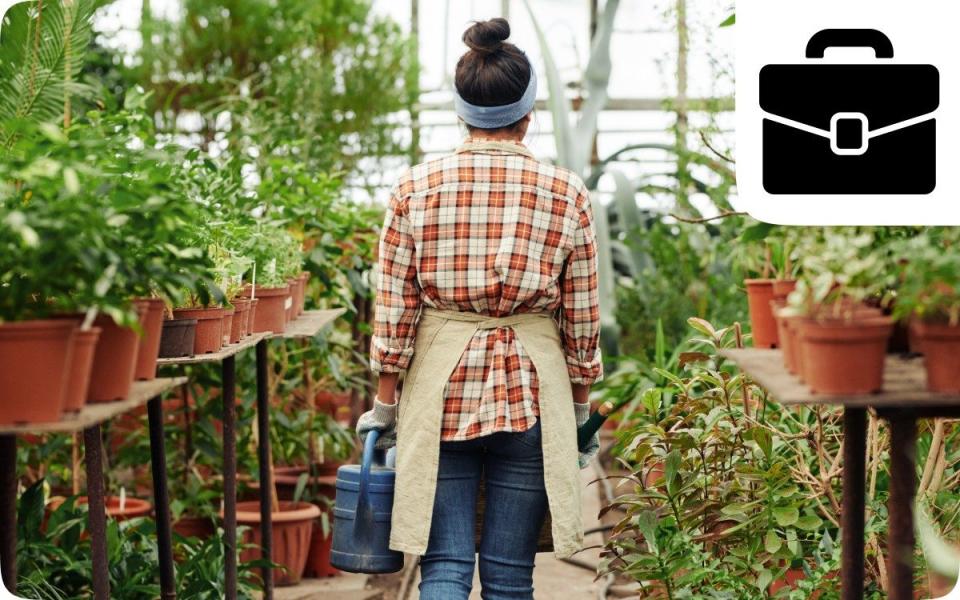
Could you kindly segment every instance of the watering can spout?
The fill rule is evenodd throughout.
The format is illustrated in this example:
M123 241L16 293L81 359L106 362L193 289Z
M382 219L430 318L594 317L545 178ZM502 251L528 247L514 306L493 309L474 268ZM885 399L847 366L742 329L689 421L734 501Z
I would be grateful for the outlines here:
M396 473L394 469L385 465L387 457L375 448L380 432L374 430L369 433L365 441L361 465L344 465L338 470L336 486L337 490L334 510L333 541L331 564L340 570L359 573L389 573L399 571L403 566L403 554L389 549L390 526Z

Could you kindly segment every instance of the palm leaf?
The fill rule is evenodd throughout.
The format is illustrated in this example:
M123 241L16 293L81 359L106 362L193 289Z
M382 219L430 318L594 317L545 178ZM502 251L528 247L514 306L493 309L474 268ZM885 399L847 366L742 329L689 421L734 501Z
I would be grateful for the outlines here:
M82 67L85 53L91 38L91 25L94 7L93 0L36 0L15 5L5 14L0 42L0 144L7 148L15 135L4 126L13 120L28 120L34 122L50 122L62 119L69 97L85 92L87 87L75 81Z

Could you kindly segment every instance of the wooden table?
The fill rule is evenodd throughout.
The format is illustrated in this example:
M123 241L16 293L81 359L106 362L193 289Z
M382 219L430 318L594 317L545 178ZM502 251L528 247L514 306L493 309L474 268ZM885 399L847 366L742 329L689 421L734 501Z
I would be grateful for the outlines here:
M269 425L268 377L269 363L267 341L258 342L256 354L257 382L258 452L260 491L261 529L261 558L268 560L272 557L272 497L273 481L271 467L271 455ZM306 311L293 321L287 324L284 332L271 334L270 339L311 339L345 313L346 308ZM273 568L264 568L260 570L263 583L263 600L272 600L274 591Z
M288 324L282 333L265 332L253 334L235 344L225 346L219 352L180 358L160 359L157 366L178 366L220 362L222 371L222 391L224 504L223 509L224 543L226 547L225 570L225 597L230 600L237 598L236 474L237 470L236 447L236 385L235 360L239 353L250 348L256 348L257 407L259 443L258 454L260 481L261 531L261 555L268 560L272 555L272 531L270 451L268 385L268 342L272 339L305 339L314 337L324 328L345 313L345 309L307 310ZM262 569L263 600L270 600L273 595L273 569ZM172 584L163 590L165 600L176 598Z
M735 363L778 401L786 405L840 405L844 406L843 427L843 491L841 524L842 548L841 583L843 600L861 600L864 596L864 554L866 410L873 407L878 415L889 422L891 434L890 453L890 488L888 502L889 525L887 546L890 560L889 579L891 600L913 600L914 504L916 489L916 422L918 418L960 417L960 396L930 393L926 388L926 377L922 359L888 356L885 368L883 392L875 394L852 396L815 395L796 377L785 370L780 350L730 349L720 353Z
M151 381L135 382L127 398L121 401L86 405L79 413L66 415L58 422L24 425L0 426L0 568L7 589L16 594L17 495L18 481L16 469L16 436L20 434L69 433L82 431L84 436L85 462L87 478L88 520L91 540L92 584L95 600L109 600L109 566L107 557L105 496L103 473L101 423L147 404L150 433L152 475L154 484L154 505L158 526L158 552L161 563L167 562L170 566L169 574L161 573L161 580L169 576L172 584L172 542L170 528L162 413L162 395L186 382L186 378L159 378Z

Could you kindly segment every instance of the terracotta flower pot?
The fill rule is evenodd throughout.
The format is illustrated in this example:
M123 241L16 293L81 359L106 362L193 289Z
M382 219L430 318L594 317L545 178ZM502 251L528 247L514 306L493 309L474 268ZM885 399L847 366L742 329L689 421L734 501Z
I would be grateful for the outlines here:
M286 302L290 298L289 285L281 287L267 288L257 286L254 297L259 301L255 308L255 318L252 331L256 333L264 332L283 333L286 323ZM249 297L250 290L248 287L247 296Z
M145 500L129 496L126 497L122 509L121 504L120 497L116 496L106 496L104 499L105 511L108 517L112 518L118 521L125 521L134 518L147 516L151 514L152 508L151 503ZM47 506L48 511L52 513L64 503L66 499L62 497L56 497L51 499ZM75 502L75 506L87 505L89 501L87 496L78 496Z
M298 289L301 285L302 282L299 276L288 280L288 284L290 288L290 296L289 300L286 304L286 316L287 322L294 320L298 315L297 309L299 293Z
M183 516L172 524L173 531L185 538L195 538L203 540L208 539L214 535L215 531L215 526L211 518L200 517Z
M834 395L854 395L875 393L882 389L887 342L892 332L893 320L882 316L845 320L825 320L803 319L799 321L799 336L805 380L813 392Z
M775 280L772 285L772 291L774 300L786 301L789 294L793 292L797 285L797 280L787 279L789 280Z
M232 322L229 340L231 344L239 342L246 334L246 329L249 323L248 318L250 306L250 300L246 298L236 298L232 301L235 311Z
M780 347L783 357L783 366L791 373L795 375L801 374L797 360L797 354L798 346L793 333L790 329L789 321L796 318L787 314L780 301L771 299L770 303L773 310L773 318L777 325L777 337L780 342Z
M300 276L301 283L298 290L297 309L297 315L302 314L305 310L305 303L307 286L311 276L309 272L304 271Z
M258 298L254 298L250 300L250 308L246 317L247 324L246 327L246 331L248 336L255 333L255 323L257 308L260 302Z
M143 329L143 334L140 340L135 376L139 380L153 380L156 376L156 362L159 355L160 340L163 327L165 304L163 300L158 298L150 298L143 301L146 305L146 311L141 320L141 325Z
M70 320L35 320L31 321L0 323L0 424L58 422L62 415L66 398L66 386L72 363L72 353L75 339L76 323Z
M296 503L280 501L280 512L272 512L273 546L271 560L285 568L274 570L274 580L277 585L295 585L301 580L309 551L314 520L321 515L320 509L312 504L301 502ZM237 507L237 523L250 527L244 536L243 543L259 546L261 542L260 527L260 502L238 502ZM243 551L240 556L240 562L247 562L260 558L260 549L255 547Z
M222 344L227 345L231 344L232 326L235 314L235 308L225 308L224 313L222 327Z
M752 334L754 347L759 348L774 348L778 346L777 327L771 310L770 303L774 298L773 289L774 280L766 279L746 279L745 283L747 291Z
M323 523L319 520L314 520L313 525L309 553L307 559L305 574L310 577L332 577L340 574L340 571L333 567L330 562L333 538L332 529L325 535L323 529Z
M197 319L171 319L163 322L163 324L159 354L160 358L178 358L192 355L194 346L197 323Z
M915 338L924 349L924 360L927 377L927 386L930 391L941 393L960 393L960 326L954 326L944 323L931 323L917 320L911 323L911 329Z
M108 315L99 315L94 323L102 330L96 347L87 399L88 403L98 403L122 400L128 396L134 379L140 342L140 338L133 328L120 326ZM137 304L137 311L142 317L147 310L146 304Z
M173 310L175 318L184 318L197 319L196 331L194 341L193 354L202 354L218 352L223 344L223 308L214 307L212 308L182 309Z
M79 412L86 404L93 361L96 347L101 331L99 327L93 327L88 330L76 329L71 362L65 394L64 411L69 412Z
M308 467L304 465L276 467L274 471L274 482L276 486L278 497L282 500L293 500L300 477L308 472ZM319 490L322 494L331 499L335 498L336 488L336 470L345 463L330 461L315 465L314 471L316 474L308 481L307 488Z

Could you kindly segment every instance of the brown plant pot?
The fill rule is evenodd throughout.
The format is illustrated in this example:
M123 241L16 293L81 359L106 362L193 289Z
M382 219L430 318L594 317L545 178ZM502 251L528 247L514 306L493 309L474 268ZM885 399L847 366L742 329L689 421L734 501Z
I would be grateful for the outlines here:
M231 344L232 326L235 315L235 308L225 308L224 313L222 327L222 344L227 345Z
M213 522L210 518L200 517L183 516L172 524L172 530L184 538L196 538L202 540L208 539L214 535L215 531L215 527Z
M274 468L274 481L279 499L284 500L293 500L298 482L301 476L309 471L306 465L298 465L296 466L282 466ZM336 487L336 470L344 463L331 461L315 465L314 471L316 474L307 483L307 490L317 489L325 496L331 499L335 499Z
M787 280L777 280L773 281L772 288L773 299L786 302L787 298L796 288L797 284L796 280L789 279Z
M302 314L305 310L306 289L311 276L309 272L304 271L300 276L301 282L298 291L298 296L297 303L298 307L297 311L297 315Z
M286 317L288 323L293 320L298 316L297 309L297 304L299 293L298 289L301 285L301 281L299 277L288 279L288 284L290 288L290 294L289 301L286 305Z
M249 323L248 318L250 307L250 300L246 298L236 298L232 301L235 311L232 322L229 339L231 344L239 342L246 334L246 329Z
M927 377L927 387L931 392L944 393L960 393L960 326L954 326L944 323L931 323L917 320L912 322L910 326L915 338L924 349L924 361Z
M109 315L99 315L94 323L102 330L95 350L87 401L89 403L99 403L116 401L124 399L128 396L134 379L140 343L140 338L133 328L120 326ZM142 318L147 309L146 305L137 303L137 309Z
M340 571L333 567L330 562L333 538L332 529L325 536L320 519L313 521L313 526L310 544L310 548L306 564L305 574L310 577L322 578L323 577L331 577L339 575ZM332 516L330 520L332 525Z
M272 512L272 527L273 543L271 561L284 567L273 571L275 584L280 586L297 584L301 580L309 551L314 520L321 515L320 510L316 505L303 502L295 503L280 501L280 512ZM248 562L260 558L261 533L260 528L260 502L238 502L237 507L237 523L248 526L243 540L243 544L251 544L256 547L241 551L240 562Z
M251 335L255 332L254 328L257 310L259 303L260 302L258 298L254 298L250 300L250 308L248 313L246 317L247 322L246 329L246 335Z
M892 319L880 316L846 320L825 320L803 319L799 321L799 336L805 380L814 393L833 395L858 395L879 392L882 388L887 342L892 332L893 324Z
M197 323L197 319L172 319L163 321L159 358L177 358L191 356L193 352Z
M126 497L124 506L122 510L119 496L106 496L104 499L105 511L107 516L118 521L125 521L134 518L147 516L151 514L152 508L151 503L145 500L129 496ZM51 499L47 506L47 510L52 513L64 503L66 499L62 497L56 497ZM75 502L75 506L79 506L88 504L88 497L84 496L78 496Z
M800 375L800 366L797 357L799 346L795 337L795 333L792 328L791 320L796 320L796 318L787 314L783 306L778 306L781 302L777 300L771 300L770 302L773 309L773 317L777 324L777 337L780 342L780 348L783 359L783 365L788 371L794 375Z
M156 362L159 355L160 340L163 327L165 304L163 300L158 298L149 298L142 301L146 306L146 311L141 320L143 331L138 350L138 355L135 374L136 380L153 380L156 376Z
M184 318L197 319L196 331L194 341L193 354L197 355L217 352L221 349L223 342L223 320L224 308L211 308L185 309L174 309L175 318Z
M101 332L100 328L94 326L88 330L76 329L71 362L65 393L64 411L69 412L77 412L83 409L86 403L96 345Z
M66 387L71 365L76 328L76 323L71 320L35 320L31 321L0 323L0 419L0 424L59 422L62 415L66 398Z
M255 299L259 301L256 305L252 332L256 333L267 332L280 333L284 331L286 323L286 301L290 297L289 286L266 288L257 286L255 293ZM250 290L248 288L247 297L249 297Z
M771 309L770 302L774 299L773 290L774 279L748 279L744 281L747 291L753 343L755 348L774 348L778 346L777 327Z

